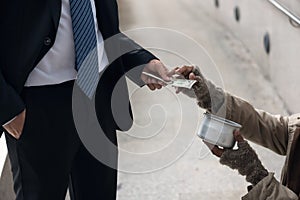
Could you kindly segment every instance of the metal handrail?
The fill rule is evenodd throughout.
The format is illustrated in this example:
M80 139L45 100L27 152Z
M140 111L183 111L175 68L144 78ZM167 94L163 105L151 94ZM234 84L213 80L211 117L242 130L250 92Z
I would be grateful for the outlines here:
M275 0L268 0L272 5L278 9L287 16L289 17L290 21L293 26L300 27L300 17L299 17L288 9L288 8L277 1Z

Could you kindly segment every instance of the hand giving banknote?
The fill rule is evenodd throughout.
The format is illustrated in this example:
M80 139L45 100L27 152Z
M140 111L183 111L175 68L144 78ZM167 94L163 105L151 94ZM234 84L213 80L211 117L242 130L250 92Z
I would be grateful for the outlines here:
M155 79L164 83L168 85L170 85L174 87L178 87L183 88L191 89L193 85L198 81L195 80L190 80L178 78L173 77L171 81L166 81L161 78L157 77L157 76L150 73L145 72L141 72L145 75Z

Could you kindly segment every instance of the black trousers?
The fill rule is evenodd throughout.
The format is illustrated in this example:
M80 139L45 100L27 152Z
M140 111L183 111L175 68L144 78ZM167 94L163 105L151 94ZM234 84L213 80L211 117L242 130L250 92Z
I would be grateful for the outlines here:
M14 139L13 137L6 133L6 137L9 155L11 161L14 180L14 189L18 200L64 200L69 185L71 199L76 200L116 200L117 171L103 164L94 158L85 148L78 137L73 120L72 111L72 95L73 81L69 81L58 85L33 87L25 88L22 93L22 97L26 105L26 118L23 132L19 140ZM116 157L118 155L109 155Z

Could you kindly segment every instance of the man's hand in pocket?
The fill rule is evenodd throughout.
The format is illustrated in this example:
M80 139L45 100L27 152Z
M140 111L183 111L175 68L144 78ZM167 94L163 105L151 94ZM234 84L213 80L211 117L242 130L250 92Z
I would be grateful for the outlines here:
M24 126L26 114L26 110L25 110L17 116L10 122L7 124L3 125L3 127L8 133L14 137L14 138L19 139L22 133Z

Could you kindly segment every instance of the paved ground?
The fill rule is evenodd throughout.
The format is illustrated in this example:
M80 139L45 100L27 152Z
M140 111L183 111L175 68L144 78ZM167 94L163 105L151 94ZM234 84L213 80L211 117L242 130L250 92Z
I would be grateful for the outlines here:
M121 150L120 155L120 168L118 190L118 200L186 200L237 199L245 193L247 184L241 176L225 167L221 166L216 158L211 155L196 136L197 128L201 119L202 110L198 108L193 100L181 95L175 96L172 88L168 88L155 92L151 92L146 88L138 89L130 83L130 89L136 123L132 130L126 133L118 133ZM138 28L149 27L168 28L185 34L192 39L188 39L179 33L163 29L151 29L127 32L131 36L144 46L149 47L169 66L173 66L190 62L199 65L207 76L231 92L248 100L257 107L273 113L286 114L284 107L270 83L262 76L258 65L253 61L247 49L232 33L197 6L196 0L186 1L176 0L172 1L150 0L139 1L135 0L120 0L121 24L123 31ZM278 178L284 159L265 149L255 146L263 162L268 169L275 172ZM209 54L217 67L213 63L206 55L202 49L195 45L195 41L203 46Z
M158 135L147 140L139 140L120 133L119 138L121 148L136 153L148 153L158 149L161 154L143 155L140 161L133 156L133 158L121 152L120 159L120 170L139 171L159 168L173 159L187 147L188 141L192 141L192 145L188 149L183 156L166 168L151 173L143 174L119 173L118 200L160 200L239 199L246 191L246 181L236 173L218 164L218 160L206 152L200 140L194 137L201 110L197 108L194 102L182 96L177 99L172 96L172 89L167 89L157 92L150 92L146 88L136 91L132 97L136 120L139 125L148 125L143 132L138 128L134 127L129 133L137 137L142 136L155 132L153 127L158 126L162 127ZM220 76L214 74L213 64L205 58L203 51L187 42L175 33L158 30L132 31L128 33L141 44L152 49L169 66L186 63L172 53L155 50L155 47L165 47L178 52L192 63L202 66L203 70L210 78L219 83L224 83L223 87L229 91L248 100L257 107L273 113L285 114L284 107L270 83L262 76L258 65L254 62L245 46L230 32L221 24L202 10L195 1L172 1L146 0L142 1L124 0L120 3L121 15L121 23L123 31L137 28L150 27L166 28L181 32L192 38L206 49L217 66ZM255 146L263 162L270 171L275 171L278 178L284 159L267 150ZM149 116L147 112L153 104L161 104L160 108L152 109ZM171 139L178 147L164 147ZM182 105L182 122L178 114L178 105ZM165 115L173 117L165 119ZM166 124L159 123L166 120ZM185 115L187 109L190 113ZM182 144L177 140L183 140Z

